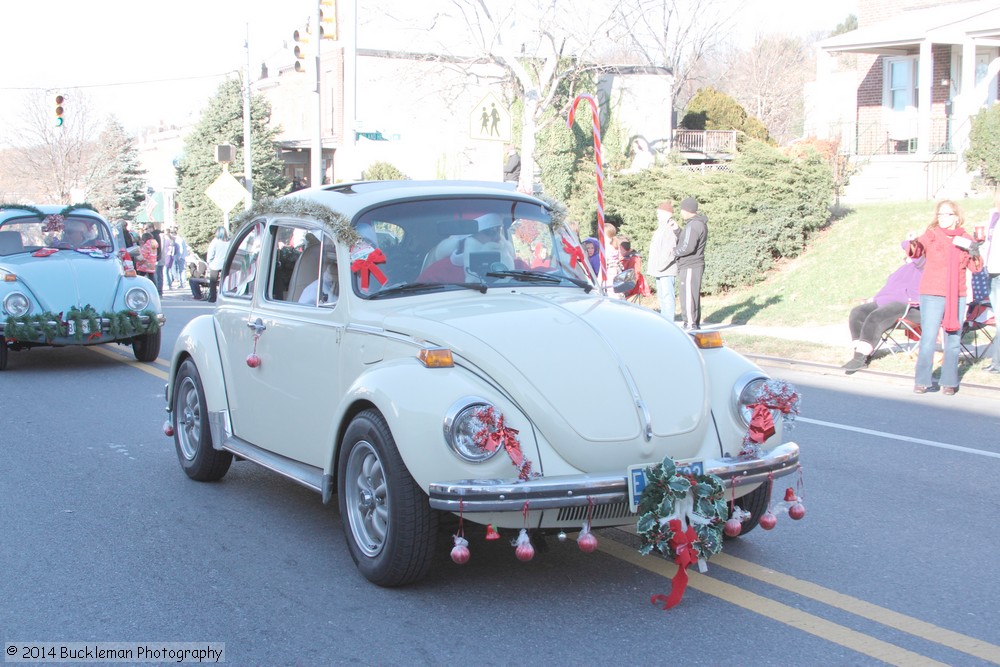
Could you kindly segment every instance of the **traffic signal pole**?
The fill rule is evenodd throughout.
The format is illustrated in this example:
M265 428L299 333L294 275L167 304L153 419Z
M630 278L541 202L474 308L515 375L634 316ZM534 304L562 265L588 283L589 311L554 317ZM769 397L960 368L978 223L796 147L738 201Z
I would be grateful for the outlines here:
M243 154L245 187L247 191L247 195L245 199L245 210L249 210L253 204L252 159L251 105L250 66L249 35L249 25L247 22L245 47L246 51L246 68L244 76L243 101L243 128L244 150Z

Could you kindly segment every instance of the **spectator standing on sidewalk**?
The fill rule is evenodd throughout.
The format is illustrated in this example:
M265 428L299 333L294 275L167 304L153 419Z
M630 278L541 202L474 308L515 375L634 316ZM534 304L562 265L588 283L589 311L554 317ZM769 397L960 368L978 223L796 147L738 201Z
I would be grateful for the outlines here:
M174 240L174 276L179 287L182 286L186 278L186 258L189 252L189 248L183 238L175 231L173 236Z
M228 234L225 228L221 226L217 228L215 236L209 244L207 252L207 261L209 272L209 302L216 302L218 286L221 271L224 267L225 258L228 247Z
M705 251L708 234L706 217L698 213L699 206L696 198L688 197L681 202L681 216L685 222L679 236L676 248L679 288L683 326L685 330L699 329L701 325L700 298L701 285L705 266Z
M985 240L984 254L986 271L990 280L989 293L990 303L994 313L994 319L997 324L991 349L991 362L986 368L987 372L1000 374L1000 318L1000 187L994 193L994 206L990 211L984 232Z
M914 393L925 394L932 386L933 359L939 329L943 329L944 360L941 367L940 384L942 395L954 395L959 388L958 360L962 326L966 310L966 270L979 271L983 264L978 245L963 229L963 213L954 201L942 200L936 206L932 222L919 237L911 234L908 255L912 258L926 257L925 269L920 284L921 337L915 372Z
M680 229L673 217L673 201L667 200L659 204L656 211L658 226L651 239L647 267L651 276L655 279L657 297L662 315L673 322L676 318L676 296L675 283L678 271L675 250Z
M173 268L175 257L175 246L174 239L169 230L164 230L161 236L161 240L164 248L164 282L167 288L173 288Z
M154 276L154 280L159 296L163 296L164 273L165 265L165 254L163 246L162 232L158 229L155 223L149 224L150 232L157 244L156 255L156 268Z

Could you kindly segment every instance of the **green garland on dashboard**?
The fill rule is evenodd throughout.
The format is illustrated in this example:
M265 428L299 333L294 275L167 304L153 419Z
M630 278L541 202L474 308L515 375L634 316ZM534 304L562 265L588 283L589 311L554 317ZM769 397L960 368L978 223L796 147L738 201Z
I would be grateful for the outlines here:
M65 314L46 312L15 317L11 315L6 319L4 333L5 338L33 342L48 342L56 338L63 338L69 336L69 321L74 323L74 338L81 343L100 329L98 320L103 319L109 322L108 334L116 340L142 335L154 334L161 329L156 312L148 309L139 313L127 309L115 312L107 311L99 314L93 307L86 306L82 308L71 308ZM84 333L84 321L90 333ZM142 321L141 316L146 316L146 323Z
M258 201L248 210L238 215L233 221L238 228L248 221L258 217L279 215L300 218L313 218L319 220L336 238L340 242L346 246L351 247L362 239L361 235L352 227L348 218L324 205L304 199L292 198L266 198Z
M42 220L49 215L34 206L16 203L0 202L0 209L17 209L27 211ZM66 206L56 215L65 216L69 215L73 211L77 209L86 209L98 213L97 209L89 203L79 203Z

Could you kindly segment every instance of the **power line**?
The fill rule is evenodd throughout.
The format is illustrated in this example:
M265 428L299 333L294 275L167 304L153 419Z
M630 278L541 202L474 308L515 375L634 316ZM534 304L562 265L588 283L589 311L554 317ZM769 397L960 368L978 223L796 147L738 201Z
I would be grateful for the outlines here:
M75 85L71 86L54 86L6 87L0 86L0 90L19 91L45 90L66 89L82 89L105 88L175 82L217 78L229 75L234 73L238 73L238 70L235 69L224 72L213 74L194 76L142 80L126 82L116 82L100 84Z

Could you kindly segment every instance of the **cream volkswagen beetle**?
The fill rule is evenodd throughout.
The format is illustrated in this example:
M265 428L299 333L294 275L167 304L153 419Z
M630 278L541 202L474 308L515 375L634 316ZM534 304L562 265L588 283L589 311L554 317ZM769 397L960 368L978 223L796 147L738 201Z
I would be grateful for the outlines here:
M782 442L781 423L753 457L740 456L757 392L768 378L757 366L722 345L717 333L683 331L654 311L603 294L596 288L578 238L566 226L561 207L494 183L399 181L342 184L304 191L259 204L245 214L231 241L215 312L192 319L175 344L166 394L168 435L173 434L182 469L195 481L220 480L234 460L255 462L318 492L326 504L336 497L352 557L365 577L382 586L402 585L422 578L433 562L439 534L457 518L501 529L529 529L534 535L579 529L588 518L594 528L632 524L643 478L634 472L668 456L691 470L718 475L750 514L743 531L751 529L768 504L772 480L797 469L798 445Z

